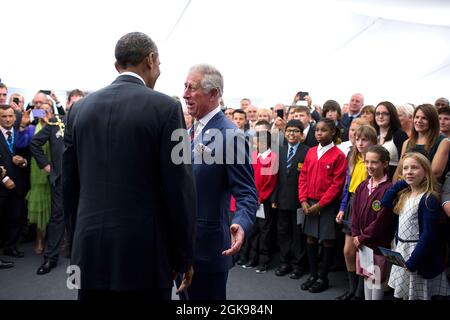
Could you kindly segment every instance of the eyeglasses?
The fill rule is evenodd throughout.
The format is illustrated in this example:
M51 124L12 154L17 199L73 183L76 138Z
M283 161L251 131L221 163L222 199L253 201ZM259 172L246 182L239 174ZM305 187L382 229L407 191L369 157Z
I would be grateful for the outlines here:
M385 117L391 116L390 115L390 113L386 112L376 112L375 115L377 117L382 117L380 116Z
M296 133L296 134L301 132L301 130L295 129L290 129L286 130L286 133L288 134L292 133Z
M443 107L448 105L444 103L443 103L436 103L435 106L438 107Z

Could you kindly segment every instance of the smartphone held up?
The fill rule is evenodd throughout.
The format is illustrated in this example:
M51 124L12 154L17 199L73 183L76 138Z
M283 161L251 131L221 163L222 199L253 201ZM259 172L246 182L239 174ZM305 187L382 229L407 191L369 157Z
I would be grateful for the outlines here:
M307 92L299 91L296 95L296 100L300 101L304 101L306 96L310 95L309 94L309 92Z
M46 111L41 109L33 109L31 112L34 118L44 118L46 115Z
M284 117L284 110L282 109L278 109L280 110L276 110L277 117L279 117L283 119Z

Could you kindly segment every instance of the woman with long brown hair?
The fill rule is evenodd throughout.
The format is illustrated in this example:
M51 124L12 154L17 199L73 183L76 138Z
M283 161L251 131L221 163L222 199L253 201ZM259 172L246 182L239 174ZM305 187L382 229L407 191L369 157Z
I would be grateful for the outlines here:
M407 152L418 152L424 154L432 164L435 155L440 144L444 137L444 135L440 134L439 120L437 111L433 105L429 104L422 104L415 108L413 119L413 126L411 134L411 138L407 139L403 144L401 155ZM401 166L401 160L394 175L393 180L394 184L398 179L399 173Z
M390 101L383 101L378 104L375 109L375 128L377 132L379 144L389 151L390 159L388 170L388 175L389 179L392 179L400 158L402 145L408 138L407 134L401 129L401 126L395 106Z

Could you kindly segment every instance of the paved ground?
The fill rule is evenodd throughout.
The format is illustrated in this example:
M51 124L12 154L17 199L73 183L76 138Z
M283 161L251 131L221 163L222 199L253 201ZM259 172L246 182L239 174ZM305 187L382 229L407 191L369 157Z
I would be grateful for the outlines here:
M17 263L13 269L0 270L0 300L22 299L27 300L69 300L76 299L77 291L67 289L66 284L67 275L66 270L69 264L68 259L62 258L57 267L48 274L40 276L36 275L36 270L42 262L42 256L36 255L33 251L33 245L30 243L21 245L21 250L25 250L25 257L21 259L10 258ZM300 290L300 284L308 277L305 276L299 280L293 280L287 277L275 277L273 268L264 274L256 274L254 269L244 269L238 265L230 271L228 285L228 300L242 300L246 299L257 300L331 300L344 291L346 286L345 272L330 272L330 288L324 292L318 294L314 294Z

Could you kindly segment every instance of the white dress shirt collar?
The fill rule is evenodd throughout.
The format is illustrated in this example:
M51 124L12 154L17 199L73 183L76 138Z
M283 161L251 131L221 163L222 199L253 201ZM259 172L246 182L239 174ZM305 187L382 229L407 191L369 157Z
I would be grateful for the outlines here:
M5 141L6 141L8 137L7 132L8 131L10 131L13 136L14 134L14 128L12 128L8 130L7 130L1 126L0 125L0 129L5 139Z
M318 159L319 159L329 150L334 146L334 142L331 142L331 143L325 146L321 146L323 145L319 144L317 150Z
M146 85L146 84L143 78L139 75L133 72L127 71L125 72L123 72L119 75L123 75L132 76L139 79L143 82L144 85Z
M220 106L217 106L217 107L201 118L197 120L199 121L201 126L204 127L205 127L210 120L219 112L221 112Z
M361 111L359 111L359 112L353 115L352 116L349 112L348 115L349 117L353 119L355 119L359 117L361 113Z
M305 129L304 127L303 134L305 138L307 136L309 131L311 127L311 125L308 125Z
M266 159L271 152L271 149L270 148L265 151L266 152L260 153L258 154L257 158L261 157L264 161Z
M220 106L218 106L218 107L214 109L207 114L203 117L199 119L194 121L193 129L191 130L195 130L194 133L194 139L198 138L197 137L210 120L219 112L221 112Z

